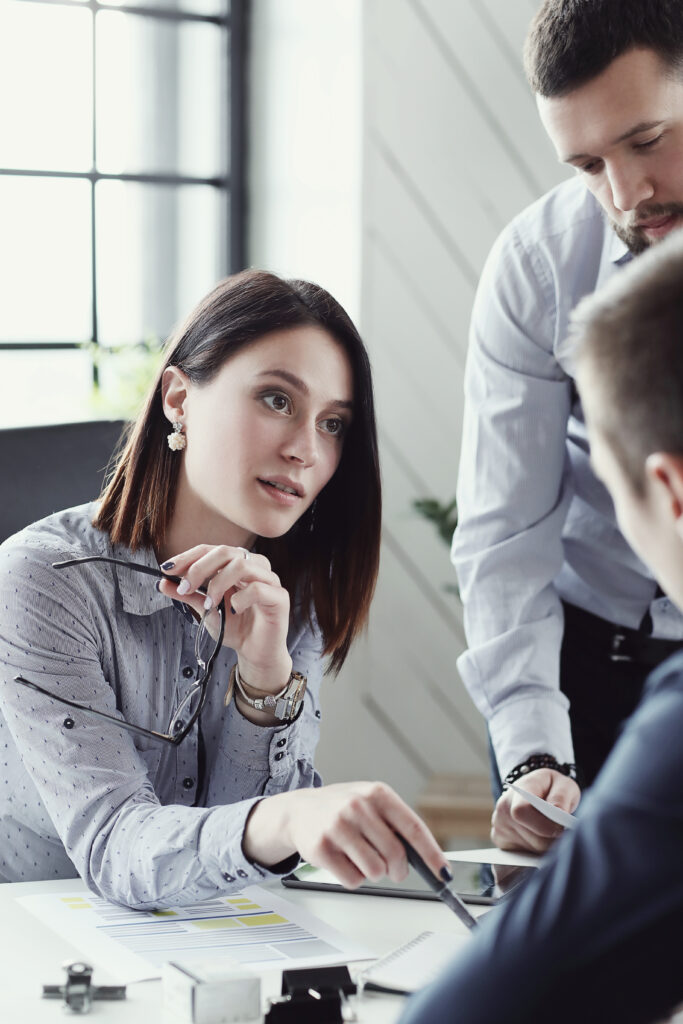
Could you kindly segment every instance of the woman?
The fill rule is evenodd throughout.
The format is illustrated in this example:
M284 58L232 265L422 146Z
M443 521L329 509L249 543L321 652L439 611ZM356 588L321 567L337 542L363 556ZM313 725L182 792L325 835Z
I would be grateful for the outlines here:
M6 756L0 876L6 880L80 876L105 898L137 908L197 901L292 870L299 855L333 871L348 886L386 873L399 880L408 868L396 831L411 840L436 873L446 867L443 855L422 823L390 788L373 782L321 787L312 763L321 718L318 702L324 655L337 671L366 619L377 573L380 529L380 490L370 369L363 343L347 315L330 295L315 285L250 270L218 284L171 339L164 364L99 502L53 515L15 535L0 548L0 656L5 684L0 688L0 746Z

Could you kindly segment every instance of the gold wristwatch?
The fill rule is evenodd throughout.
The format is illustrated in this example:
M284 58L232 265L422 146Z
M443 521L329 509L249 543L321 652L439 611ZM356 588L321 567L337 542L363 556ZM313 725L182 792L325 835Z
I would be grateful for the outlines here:
M292 671L288 680L282 690L275 694L264 693L262 697L251 697L246 693L243 682L240 678L237 663L232 670L234 683L241 698L247 705L255 710L268 712L278 719L285 722L292 722L299 714L302 706L308 679L300 673ZM263 693L250 686L255 692Z

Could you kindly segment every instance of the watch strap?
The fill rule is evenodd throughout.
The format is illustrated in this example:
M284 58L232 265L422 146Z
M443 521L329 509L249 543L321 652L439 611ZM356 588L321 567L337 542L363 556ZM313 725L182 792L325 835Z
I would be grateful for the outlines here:
M261 697L252 697L246 692L244 682L240 678L238 665L234 664L231 674L231 681L239 694L240 698L250 707L255 710L268 712L281 721L291 722L299 715L302 706L307 683L307 678L297 671L292 671L286 684L278 693L272 694L266 693Z

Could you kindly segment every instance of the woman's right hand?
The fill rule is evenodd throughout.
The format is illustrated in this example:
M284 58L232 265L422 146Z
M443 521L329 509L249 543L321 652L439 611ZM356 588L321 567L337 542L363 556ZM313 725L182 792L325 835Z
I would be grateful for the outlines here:
M406 852L396 833L404 837L417 851L437 877L448 862L424 822L389 786L380 782L353 782L336 784L319 788L295 790L266 798L256 804L248 820L243 841L244 852L249 859L265 866L271 866L298 852L303 859L334 874L346 888L356 888L367 878L376 880L386 875L398 883L409 873Z
M248 552L242 547L202 544L174 555L161 568L183 578L178 586L170 580L162 580L160 593L182 600L201 617L208 603L215 607L224 599L226 609L224 643L238 654L240 675L245 683L267 693L278 693L286 683L292 670L292 661L287 648L290 611L290 598L265 556ZM198 587L206 585L206 596L198 592Z

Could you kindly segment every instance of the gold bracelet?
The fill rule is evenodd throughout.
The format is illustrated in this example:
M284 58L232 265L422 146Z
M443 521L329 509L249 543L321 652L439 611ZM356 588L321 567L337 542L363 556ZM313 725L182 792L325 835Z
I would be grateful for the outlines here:
M250 694L246 693L247 688L256 696L260 695L264 698L272 695L267 691L258 689L245 682L239 674L237 661L230 671L228 690L227 688L224 700L224 706L228 706L236 689L238 694L243 697L248 704L250 700ZM292 679L291 674L281 692L271 696L276 700L286 693Z
M254 710L268 712L278 719L285 721L291 721L297 717L302 707L307 682L305 677L300 673L292 671L284 687L277 694L272 694L265 691L256 691L264 694L263 698L252 698L246 693L236 664L231 672L231 679L228 693L232 695L234 684L236 700L239 695L245 704Z
M224 699L224 706L228 706L233 696L234 688L236 664L232 668L229 677L229 683Z

